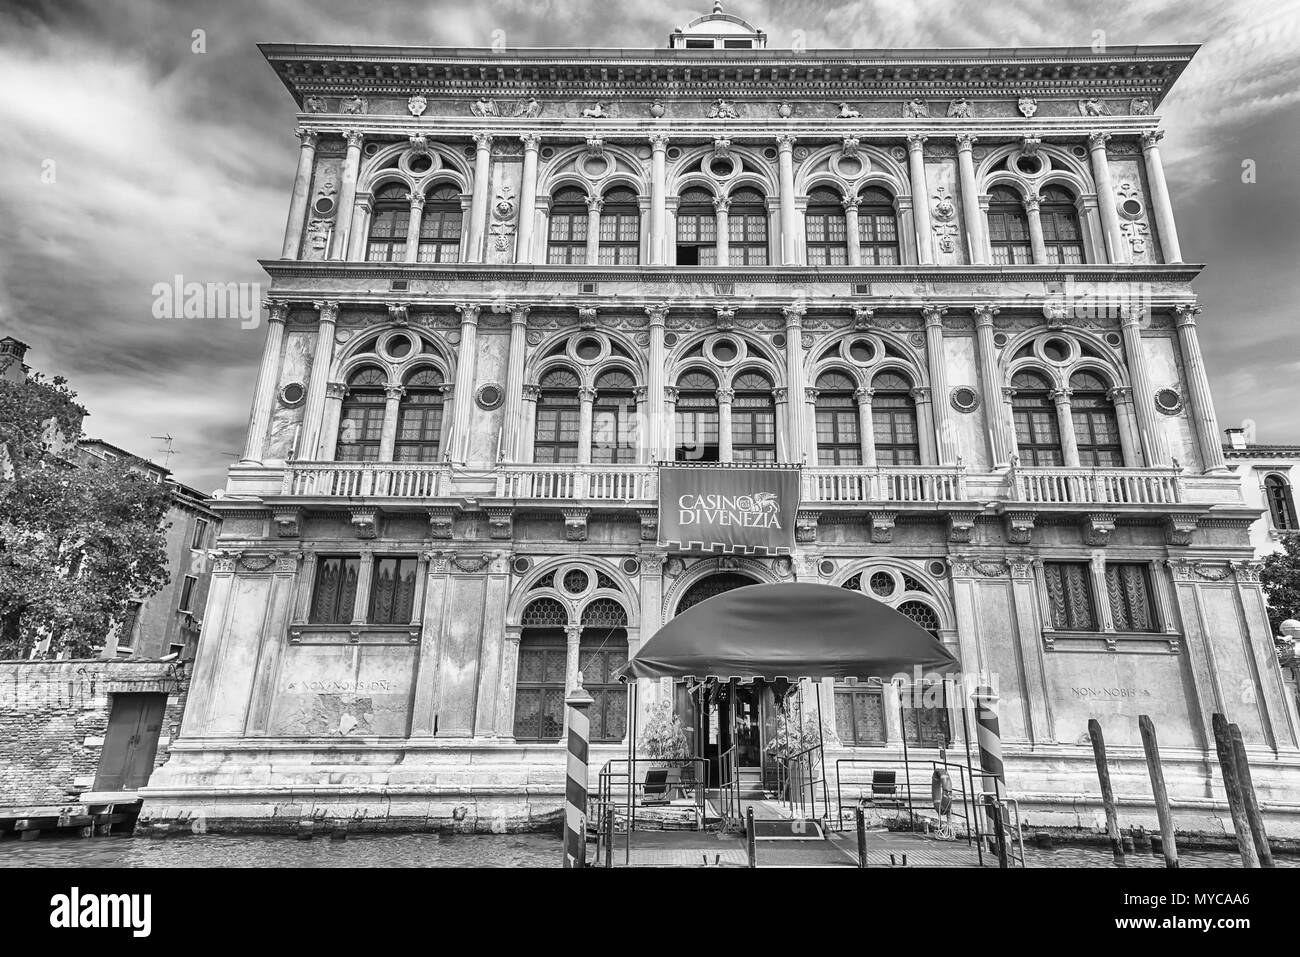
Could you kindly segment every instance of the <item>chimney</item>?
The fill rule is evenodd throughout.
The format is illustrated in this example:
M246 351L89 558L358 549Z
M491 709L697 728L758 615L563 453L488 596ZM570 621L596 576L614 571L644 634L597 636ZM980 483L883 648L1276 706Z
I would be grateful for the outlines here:
M1246 430L1243 428L1230 428L1223 431L1227 434L1230 447L1234 449L1243 450L1247 448L1246 435Z

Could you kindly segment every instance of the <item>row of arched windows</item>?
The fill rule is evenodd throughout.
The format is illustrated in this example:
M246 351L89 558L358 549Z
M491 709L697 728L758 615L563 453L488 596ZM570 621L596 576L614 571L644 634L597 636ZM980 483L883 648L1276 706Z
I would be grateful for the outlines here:
M1062 466L1065 460L1055 390L1043 373L1023 369L1011 378L1013 418L1019 458L1022 464L1029 466ZM1069 379L1071 412L1070 417L1079 454L1079 465L1086 467L1120 467L1124 465L1119 425L1106 383L1094 373L1080 370Z
M430 367L419 367L407 374L399 394L392 460L402 462L433 462L439 459L444 407L444 382L441 373ZM336 459L342 461L375 461L380 460L388 400L388 375L380 368L367 366L354 371L347 381L347 390L341 409Z
M375 194L368 235L366 259L371 262L407 262L408 245L411 239L410 222L414 210L419 213L420 219L416 235L417 249L415 261L429 263L457 262L459 258L463 218L459 188L447 184L435 186L426 196L422 208L412 205L407 187L400 184L390 184L380 188Z
M1034 260L1029 218L1021 194L1008 186L996 186L989 192L988 225L993 264L1032 264ZM1067 190L1058 186L1047 186L1040 195L1039 216L1047 262L1054 264L1081 264L1085 262L1081 228L1074 198Z

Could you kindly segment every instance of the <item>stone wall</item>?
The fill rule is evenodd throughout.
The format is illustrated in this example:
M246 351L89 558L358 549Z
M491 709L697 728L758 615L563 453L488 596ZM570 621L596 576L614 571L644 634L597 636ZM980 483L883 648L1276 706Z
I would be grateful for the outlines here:
M163 692L169 694L154 767L166 761L171 739L178 731L189 679L171 662L90 659L53 661L0 661L0 807L37 806L70 803L69 789L87 790L93 787L115 693Z

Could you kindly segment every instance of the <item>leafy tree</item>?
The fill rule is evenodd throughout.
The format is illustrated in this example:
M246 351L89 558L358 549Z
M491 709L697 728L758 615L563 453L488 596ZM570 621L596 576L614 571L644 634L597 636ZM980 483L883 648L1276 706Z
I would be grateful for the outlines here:
M130 603L154 592L169 580L166 557L165 519L171 503L171 489L130 470L123 461L79 467L73 452L85 412L62 378L48 380L38 374L17 382L0 380L0 443L6 455L0 457L0 620L0 658L28 658L41 640L49 639L46 655L87 656L102 647L114 620L122 620Z
M1264 559L1261 571L1261 579L1267 599L1269 620L1275 636L1279 635L1281 622L1290 619L1300 619L1300 536L1290 535L1283 540L1283 551L1269 555Z

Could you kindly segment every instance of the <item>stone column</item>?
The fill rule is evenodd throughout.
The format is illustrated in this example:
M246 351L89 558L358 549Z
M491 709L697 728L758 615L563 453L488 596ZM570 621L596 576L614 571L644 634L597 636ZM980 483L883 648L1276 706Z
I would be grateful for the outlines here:
M300 154L292 191L281 255L282 260L298 258L309 209L310 190L318 132L312 128L301 127L296 131L300 141Z
M804 355L802 337L802 318L807 308L800 302L782 308L785 321L786 382L794 399L789 406L789 449L795 463L805 463L809 443L804 400L805 388Z
M1028 721L1026 736L1035 743L1052 743L1055 739L1051 696L1049 695L1043 659L1042 623L1038 620L1039 604L1032 563L1022 559L1008 561L1011 575L1011 587L1017 625L1016 636L1020 646L1020 655L1023 665L1024 710ZM1106 605L1103 592L1098 592L1098 605Z
M859 208L857 195L844 198L843 204L846 216L846 228L847 260L849 265L856 266L861 265L861 246L859 222Z
M497 693L500 699L500 704L497 710L497 736L504 739L513 739L513 730L519 650L522 636L520 626L514 625L505 627L501 669L501 678Z
M516 263L530 264L534 261L533 250L533 242L536 214L536 207L538 152L541 139L540 134L529 134L520 137L524 147L524 154L517 230L516 251Z
M283 348L284 330L289 312L289 303L266 299L262 304L268 311L268 328L251 411L244 453L241 464L261 465L275 399Z
M509 597L509 553L502 551L491 555L486 581L482 638L479 652L478 682L473 733L475 737L497 737L499 733L499 717L501 712L509 708L501 693L507 646L505 615Z
M854 398L857 400L862 461L865 467L875 468L877 464L876 451L874 445L874 436L872 412L872 398L874 394L874 389L868 388L859 388L854 391Z
M666 445L664 449L664 461L672 461L675 457L675 408L679 393L678 387L665 386L663 390L664 394L663 414L664 418L664 432Z
M913 205L916 241L918 253L918 260L921 265L931 265L935 263L927 177L924 162L923 147L927 137L916 133L908 134L909 172Z
M1099 264L1105 262L1106 258L1104 231L1101 222L1097 197L1093 193L1080 197L1078 205L1080 216L1080 222L1088 255L1085 257L1090 264Z
M466 258L467 262L475 263L483 261L483 241L487 224L492 137L489 132L482 131L472 134L476 144L474 179L472 186L469 232L469 240Z
M1156 417L1154 394L1145 355L1142 349L1141 320L1147 312L1123 308L1121 312L1121 327L1126 365L1133 390L1133 407L1137 423L1143 458L1146 466L1163 466L1169 463L1169 453Z
M449 592L448 559L446 552L426 551L420 556L426 560L427 574L424 591L425 597L421 619L422 623L414 680L411 728L410 737L431 737L434 733L437 709L437 660L441 625Z
M293 601L293 622L304 623L308 621L315 584L315 579L317 567L317 554L313 551L307 551L304 555L295 585L295 589Z
M593 405L597 390L584 386L578 389L580 407L578 449L578 463L586 465L592 462Z
M649 459L650 453L649 446L653 439L653 434L648 430L649 415L647 402L649 391L648 386L639 386L634 388L633 393L636 405L635 432L636 461L643 464Z
M1032 259L1035 264L1047 264L1047 254L1040 216L1040 207L1041 197L1036 194L1024 200L1027 217L1031 245Z
M989 264L987 245L984 241L984 232L972 157L972 148L977 139L973 134L961 133L956 136L958 155L959 178L964 221L970 260L972 264Z
M1089 135L1088 140L1099 207L1109 262L1113 264L1127 263L1128 258L1125 254L1115 197L1110 176L1105 145L1111 134L1094 133Z
M342 382L329 382L326 388L325 410L322 425L319 457L321 461L334 461L336 456L338 436L340 425L342 403L347 393L347 384Z
M528 463L533 462L537 404L540 397L540 386L536 384L526 384L522 389L523 409L522 428L520 438L520 453L519 458L521 462Z
M662 133L652 133L649 138L652 149L651 220L650 249L650 265L665 265L667 261L666 212L666 160L665 155L668 139L667 135Z
M578 687L579 651L582 627L579 623L571 623L565 626L566 642L566 694Z
M599 261L600 226L601 211L603 206L603 199L598 196L589 196L587 200L588 214L586 252L588 265L598 265Z
M476 356L476 333L480 307L471 303L455 307L461 315L460 339L454 387L456 399L454 410L454 419L451 461L463 463L468 461L470 445Z
M363 135L360 131L350 130L343 133L347 146L341 177L338 204L335 214L335 230L330 259L339 260L344 258L348 249L349 228L353 217Z
M1004 400L994 335L993 320L1000 310L992 305L977 305L974 310L981 394L988 431L991 462L996 469L1009 468L1012 452L1014 452L1012 422Z
M788 462L792 458L789 447L790 421L788 388L783 387L774 387L773 392L776 432L776 454L778 462Z
M511 322L507 364L505 404L503 414L503 431L502 444L505 460L509 462L521 462L520 453L524 395L524 367L526 359L526 337L527 317L531 307L525 305L514 305L511 310Z
M394 452L398 423L400 400L405 394L405 388L399 385L389 385L386 389L386 399L384 419L381 434L378 462L394 462Z
M671 447L667 433L664 411L664 398L666 367L665 325L668 308L665 304L645 308L649 321L648 390L647 401L648 409L649 455L649 462L672 457L667 450Z
M1067 389L1058 389L1049 393L1056 406L1064 466L1070 468L1077 468L1081 466L1072 416L1071 391Z
M1201 311L1201 306L1190 304L1175 306L1175 320L1188 388L1189 409L1196 431L1205 471L1224 471L1226 468L1207 375L1195 328L1196 317Z
M333 356L335 327L339 305L337 301L319 301L313 303L319 314L317 336L304 407L303 426L298 448L297 458L309 461L317 460L321 443L321 431L326 393Z
M927 357L927 367L933 399L933 410L937 439L938 465L955 465L958 457L956 430L951 420L948 398L949 392L942 323L946 308L926 304L922 309L925 325Z
M906 242L905 238L910 235L915 235L915 219L913 213L913 202L911 196L897 196L894 201L899 239L899 264L912 266L917 265L917 251L913 243Z
M714 202L716 214L716 252L717 266L729 266L729 200L724 197L715 197Z
M776 137L779 155L780 221L781 219L782 257L784 265L798 265L798 250L799 244L796 226L794 178L792 150L796 139L795 135L783 133Z
M938 453L934 420L932 389L928 387L917 387L909 391L917 409L919 456L923 467L935 466Z
M804 433L807 437L803 452L807 462L817 465L818 453L816 438L816 401L821 391L814 387L805 387L803 394L802 412L805 425ZM789 458L783 461L799 461L798 445L788 449ZM793 435L794 430L788 419L785 425L786 435ZM794 404L799 404L796 395Z
M410 207L405 255L405 262L412 263L417 262L421 230L422 214L426 199L424 193L411 193L410 198Z
M1164 262L1169 263L1179 263L1183 262L1169 195L1158 145L1164 134L1162 130L1141 135L1141 139L1149 185L1152 196L1152 204L1158 229Z
M1119 429L1119 435L1123 460L1125 467L1141 467L1143 463L1140 435L1140 431L1137 425L1133 404L1132 389L1127 387L1113 387L1106 393L1113 405Z
M734 390L730 389L720 388L716 391L719 413L719 457L721 462L728 463L733 461L732 426L732 404L734 397Z
M354 602L352 621L352 625L362 625L366 623L369 609L369 603L374 572L374 552L370 550L361 550L357 584Z
M353 205L353 215L349 233L349 237L347 260L357 262L365 261L367 256L368 233L369 223L373 209L374 199L373 195L369 193L361 193L356 196Z

